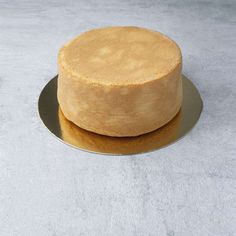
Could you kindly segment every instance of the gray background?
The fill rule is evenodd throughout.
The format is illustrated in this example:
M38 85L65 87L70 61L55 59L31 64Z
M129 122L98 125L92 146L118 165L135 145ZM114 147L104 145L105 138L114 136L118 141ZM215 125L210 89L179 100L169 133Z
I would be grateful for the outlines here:
M133 0L123 1L93 1L89 0L73 1L6 1L0 0L0 225L0 236L26 236L30 235L57 236L100 235L146 235L187 236L191 235L228 236L236 235L236 81L236 1L137 1ZM40 92L44 86L57 72L56 58L59 48L68 40L86 30L107 25L137 25L160 31L172 37L182 48L184 63L183 73L193 81L198 88L204 101L204 109L199 122L192 132L178 142L164 149L143 155L112 157L86 153L69 147L53 137L42 124L37 113L37 102Z

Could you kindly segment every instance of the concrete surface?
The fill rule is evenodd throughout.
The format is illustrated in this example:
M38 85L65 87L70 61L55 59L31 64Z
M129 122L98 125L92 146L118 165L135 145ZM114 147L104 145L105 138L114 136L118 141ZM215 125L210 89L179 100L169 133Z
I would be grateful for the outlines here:
M123 1L95 1L89 0L71 1L36 1L0 0L0 190L0 236L32 236L129 235L188 236L192 235L211 236L236 236L236 66L236 1L140 1L131 0ZM161 31L176 40L182 48L184 63L184 73L193 81L200 91L204 102L204 110L197 126L183 139L165 149L142 155L118 157L104 156L87 153L73 149L57 140L48 132L39 119L37 112L37 102L40 91L44 86L57 72L56 61L57 53L61 45L76 35L88 29L109 25L134 25L146 27Z

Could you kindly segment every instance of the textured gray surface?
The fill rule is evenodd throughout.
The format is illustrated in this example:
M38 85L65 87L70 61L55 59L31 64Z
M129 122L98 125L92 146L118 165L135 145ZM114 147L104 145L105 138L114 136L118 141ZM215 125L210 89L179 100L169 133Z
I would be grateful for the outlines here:
M236 89L236 1L137 1L133 0L123 1L93 1L89 0L73 1L6 1L0 0L0 180L0 236L26 236L30 235L45 236L110 235L146 235L187 236L192 235L229 236L236 235ZM182 48L184 63L184 73L197 85L204 101L204 110L197 126L183 139L167 148L143 155L119 157L102 156L83 152L66 146L56 139L48 132L40 121L37 112L37 100L42 87L57 73L56 58L58 50L63 43L85 30L106 25L137 25L158 30L172 37Z

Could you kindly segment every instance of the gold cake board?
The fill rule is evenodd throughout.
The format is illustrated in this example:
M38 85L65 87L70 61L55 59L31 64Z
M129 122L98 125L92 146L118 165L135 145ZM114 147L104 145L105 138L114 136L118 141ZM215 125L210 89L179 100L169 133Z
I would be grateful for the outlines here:
M169 123L153 132L136 137L127 137L121 138L104 136L84 130L66 119L60 109L57 98L57 75L44 87L39 97L38 106L39 114L41 119L50 132L65 143L78 149L94 153L116 155L122 155L142 153L159 149L171 144L177 141L189 132L197 122L202 111L203 103L199 93L197 89L191 81L184 76L183 77L183 103L180 111Z

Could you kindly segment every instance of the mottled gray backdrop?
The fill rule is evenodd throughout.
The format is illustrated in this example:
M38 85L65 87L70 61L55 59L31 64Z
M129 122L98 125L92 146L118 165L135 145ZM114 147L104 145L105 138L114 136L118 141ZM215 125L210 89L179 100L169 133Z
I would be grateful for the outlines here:
M148 1L140 0L114 1L104 0L100 1L84 0L50 1L0 0L0 236L33 236L124 235L191 236L236 236L236 47L236 1L219 0L205 1L176 0L170 1ZM146 27L163 32L173 38L181 46L184 63L183 73L193 81L198 88L204 101L204 110L197 126L183 139L173 145L158 151L142 155L118 157L104 156L86 153L66 146L51 135L42 124L37 113L37 102L41 89L57 72L56 60L58 51L63 43L87 29L109 25L133 25Z

